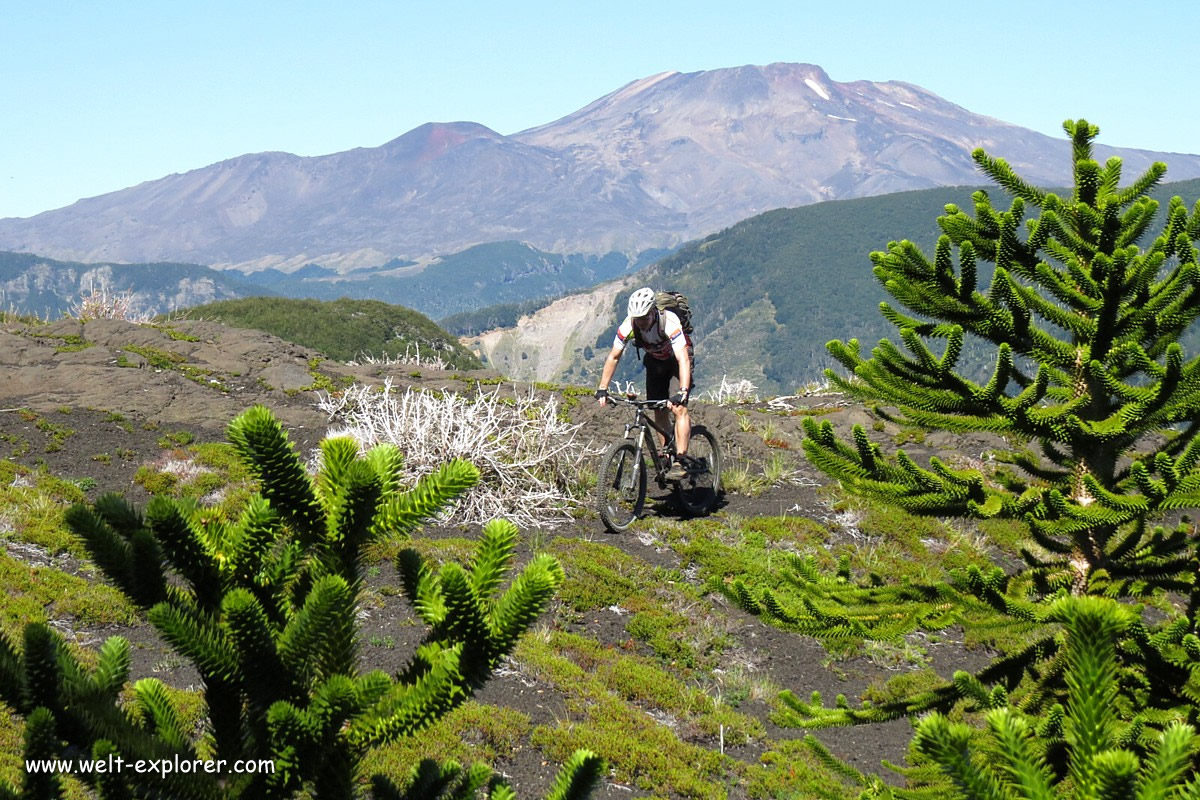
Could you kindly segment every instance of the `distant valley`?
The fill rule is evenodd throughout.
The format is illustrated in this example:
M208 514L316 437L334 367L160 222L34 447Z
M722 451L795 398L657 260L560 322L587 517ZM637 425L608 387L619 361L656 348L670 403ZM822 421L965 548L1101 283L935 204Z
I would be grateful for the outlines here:
M138 264L68 262L25 253L0 252L0 309L32 315L53 320L66 313L80 297L95 291L129 296L136 313L163 313L180 308L221 300L256 295L270 295L271 291L244 281L239 273L218 271L196 264L162 263Z
M697 380L702 392L728 380L748 379L767 393L790 392L807 382L822 380L822 369L834 365L823 346L828 340L858 338L865 352L896 331L879 315L878 303L889 298L872 274L868 253L895 239L909 238L930 252L939 231L935 222L948 202L968 207L974 187L950 187L815 204L763 213L691 243L649 265L618 257L562 257L513 242L477 246L428 266L401 261L345 274L313 265L294 272L260 271L249 276L188 264L85 264L0 252L0 307L54 318L67 310L70 301L91 288L128 293L139 311L158 313L240 297L267 296L303 297L331 301L341 297L380 300L421 311L463 340L488 366L517 379L593 384L630 291L642 285L681 290L690 297L696 320ZM1160 186L1154 193L1163 204L1171 196L1200 197L1200 179ZM632 355L623 360L618 380L640 379L640 369ZM977 359L970 368L980 374L992 365Z
M868 348L890 332L876 309L885 296L871 274L868 253L903 237L930 247L937 233L935 220L947 201L969 206L970 186L982 182L969 153L980 145L1041 187L1069 184L1069 143L970 112L915 85L899 82L836 82L814 64L770 64L684 74L669 72L632 82L561 119L508 136L471 122L428 123L386 144L311 158L281 153L250 154L75 203L25 219L0 219L0 308L56 317L79 295L94 288L128 293L139 311L151 314L250 296L375 300L413 308L464 337L488 364L516 377L592 383L629 290L644 283L684 290L697 310L698 377L711 388L724 376L749 379L767 391L788 391L830 366L823 343L857 336ZM1168 162L1170 179L1194 179L1159 192L1196 196L1200 157L1098 146L1097 158L1122 157L1127 181L1156 159ZM622 376L637 373L627 358Z
M343 297L379 300L420 310L458 337L489 366L516 379L593 384L630 291L643 284L687 293L695 313L698 387L703 391L718 386L723 378L749 380L766 393L790 392L803 383L822 380L822 369L834 365L823 346L828 340L858 338L865 352L896 331L879 315L878 303L889 298L872 274L869 255L891 240L909 238L930 252L939 231L935 222L948 202L968 207L974 187L949 187L816 204L764 213L688 244L649 265L618 258L561 257L513 242L480 246L449 257L436 267L400 262L344 274L314 265L294 272L260 271L250 276L188 264L85 264L0 252L0 306L52 318L66 311L70 301L91 287L129 293L139 311L158 313L240 297L283 296L332 300ZM1175 193L1185 198L1200 196L1200 179L1163 185L1154 192L1162 204ZM623 360L618 380L640 379L640 369L632 355ZM978 374L992 365L974 358L968 345L967 359Z
M588 287L645 266L665 251L649 251L631 259L615 253L604 256L566 256L543 252L518 242L499 242L477 246L423 265L401 260L344 274L316 264L293 271L263 270L248 275L191 264L165 263L152 264L90 263L62 261L29 254L0 252L0 307L53 319L66 311L74 300L93 289L128 294L137 312L158 314L215 301L256 296L277 296L333 300L345 297L376 300L405 306L437 318L502 302L517 303L532 298L545 298Z
M896 330L879 313L879 302L891 299L872 274L869 252L885 249L888 240L912 239L930 255L939 232L936 221L948 202L969 208L972 187L958 187L893 194L768 212L691 243L647 269L529 311L507 327L472 335L467 342L494 368L518 378L591 384L596 380L631 291L641 285L683 291L690 299L695 325L697 387L703 392L719 385L722 379L748 379L767 393L788 393L809 381L823 381L822 370L835 364L824 349L827 340L857 338L865 355L883 338L897 339ZM1143 238L1143 246L1161 229L1166 201L1175 194L1187 200L1200 196L1200 179L1162 185L1152 193L1161 202L1157 226ZM967 343L965 373L981 377L994 365ZM453 332L471 334L472 320L494 315L486 309L446 321ZM640 379L640 368L630 352L623 360L618 379ZM1200 332L1194 331L1183 342L1190 353L1200 346ZM980 287L985 292L991 272L981 263Z

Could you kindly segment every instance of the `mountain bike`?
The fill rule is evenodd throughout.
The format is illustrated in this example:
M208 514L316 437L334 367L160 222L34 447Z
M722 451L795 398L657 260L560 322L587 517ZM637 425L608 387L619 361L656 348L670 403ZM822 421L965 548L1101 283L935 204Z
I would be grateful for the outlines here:
M609 400L633 406L634 422L626 424L624 438L610 445L604 457L597 487L599 513L607 528L615 534L627 530L642 512L646 497L648 480L651 475L661 490L673 483L675 503L684 514L692 516L708 513L719 500L722 457L716 437L702 425L693 425L685 462L688 474L676 482L665 477L675 453L674 429L664 430L645 412L666 407L666 400L636 400L636 393L624 398L609 394ZM651 430L667 438L667 444L661 451L655 446L656 440Z

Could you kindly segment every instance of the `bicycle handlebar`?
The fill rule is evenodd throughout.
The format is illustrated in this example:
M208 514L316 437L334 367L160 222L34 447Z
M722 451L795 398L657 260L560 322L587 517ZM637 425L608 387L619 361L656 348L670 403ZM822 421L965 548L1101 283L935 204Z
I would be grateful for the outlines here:
M620 402L628 405L646 408L665 408L668 400L638 400L610 394L607 399L614 402Z

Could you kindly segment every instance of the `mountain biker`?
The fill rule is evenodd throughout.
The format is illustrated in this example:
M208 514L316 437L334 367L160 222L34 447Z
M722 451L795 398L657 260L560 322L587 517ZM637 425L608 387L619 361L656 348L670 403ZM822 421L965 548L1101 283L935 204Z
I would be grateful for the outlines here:
M693 347L678 316L669 309L659 310L655 303L655 291L644 286L632 294L627 305L627 316L618 328L612 348L604 364L596 397L602 406L607 403L608 387L619 361L631 339L646 351L643 361L646 371L646 395L648 400L667 400L667 409L655 408L655 422L664 430L668 429L669 418L673 414L677 457L666 474L667 479L680 480L686 476L688 460L686 456L691 429L687 405L692 382ZM669 396L672 378L678 378L679 392Z

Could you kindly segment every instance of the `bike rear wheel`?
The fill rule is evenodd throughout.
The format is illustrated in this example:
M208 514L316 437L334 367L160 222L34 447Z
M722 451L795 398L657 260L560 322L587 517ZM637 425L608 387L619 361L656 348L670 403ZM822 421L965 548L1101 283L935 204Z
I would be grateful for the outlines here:
M684 513L694 516L707 513L715 507L720 496L721 484L722 454L716 438L705 426L696 425L692 427L687 456L691 458L692 464L687 476L678 483L675 494L677 504Z
M637 519L643 508L647 490L647 466L644 453L639 460L636 446L627 440L613 444L606 452L597 485L598 507L601 518L608 529L616 533L624 532Z

